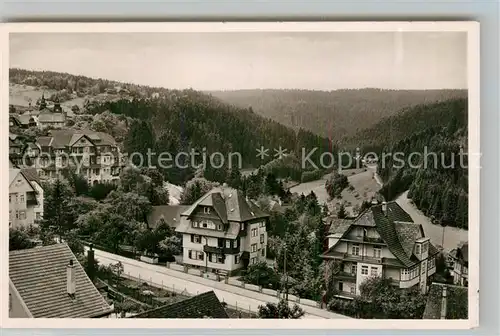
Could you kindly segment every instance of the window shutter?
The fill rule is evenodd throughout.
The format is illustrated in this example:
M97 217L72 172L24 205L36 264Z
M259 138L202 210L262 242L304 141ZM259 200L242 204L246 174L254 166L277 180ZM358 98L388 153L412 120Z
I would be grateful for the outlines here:
M194 236L195 235L191 234L191 242L194 243Z

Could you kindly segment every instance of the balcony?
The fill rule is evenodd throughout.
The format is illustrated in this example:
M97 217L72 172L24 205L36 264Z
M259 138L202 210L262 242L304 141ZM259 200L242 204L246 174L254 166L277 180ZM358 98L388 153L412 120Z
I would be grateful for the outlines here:
M356 282L356 274L354 274L346 272L341 271L333 275L333 279L334 278L338 280L346 280Z
M204 245L203 247L203 251L206 253L212 253L224 255L225 254L236 254L240 252L240 251L239 247L234 248L234 247L227 248L225 247L220 247Z
M344 238L341 240L359 243L367 243L381 245L386 245L384 241L380 238L369 237L365 236L349 236Z
M372 264L381 264L389 266L398 267L404 267L397 259L381 257L381 258L372 257L372 256L355 255L343 252L330 252L327 254L327 258L349 262L364 262Z

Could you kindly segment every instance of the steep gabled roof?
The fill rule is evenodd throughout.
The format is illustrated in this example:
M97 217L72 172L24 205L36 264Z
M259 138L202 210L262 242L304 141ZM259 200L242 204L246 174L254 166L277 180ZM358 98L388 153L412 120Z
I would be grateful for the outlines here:
M9 252L9 277L33 317L38 318L87 318L104 316L112 312L112 308L107 303L88 277L84 270L70 249L66 244L56 244L36 248L12 251ZM70 260L73 260L76 279L76 291L74 300L67 294L67 266Z
M335 217L330 217L332 218L327 218L327 223L329 226L328 234L334 234L340 236L344 235L344 234L349 228L353 223L355 221L352 219L343 219Z
M64 114L62 113L55 113L49 112L51 113L46 113L43 111L42 110L38 117L39 122L43 123L52 122L64 122L66 118Z
M36 182L41 186L41 181L37 172L36 168L25 168L21 170L21 171L27 179L28 181L33 182L33 181Z
M190 206L180 205L162 205L158 206L153 206L152 210L148 216L148 226L151 228L155 228L158 221L163 218L168 225L172 227L177 227L180 222L180 216L182 212L186 210Z
M227 313L214 292L215 291L210 291L185 300L151 310L133 316L130 318L172 318L170 319L179 318L214 318L225 319L229 318Z
M254 203L247 200L242 194L242 192L232 188L222 187L218 187L213 189L199 199L184 212L183 211L182 216L191 216L196 208L199 206L208 206L213 207L223 223L227 224L229 221L238 222L245 222L251 220L268 217L270 216L265 213Z
M441 319L441 314L444 313L446 319L468 319L468 291L467 287L456 286L452 285L436 283L432 283L428 293L426 306L423 315L423 319ZM443 289L446 288L446 307L443 306ZM446 311L442 311L445 307Z
M387 245L391 253L406 267L412 267L418 260L413 254L413 247L416 240L425 236L421 224L413 223L411 216L404 211L396 202L390 202L386 204L386 213L382 211L382 204L372 206L359 215L355 220L350 223L341 221L337 223L333 230L342 232L342 238L347 233L352 225L367 227L374 227L377 231L382 239ZM429 242L429 255L434 255L439 251ZM336 244L325 253L325 257L336 247Z
M394 222L395 229L402 247L408 257L411 258L416 240L420 238L424 237L422 226L420 224L404 222Z
M463 261L465 265L468 265L468 253L469 255L468 248L468 242L463 244L458 248L457 247L456 257L458 260Z

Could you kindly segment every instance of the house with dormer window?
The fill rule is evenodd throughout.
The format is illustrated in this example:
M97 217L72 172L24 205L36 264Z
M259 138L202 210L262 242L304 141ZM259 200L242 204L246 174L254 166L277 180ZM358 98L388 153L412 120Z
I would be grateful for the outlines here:
M345 219L332 221L328 237L329 243L329 248L322 256L328 267L333 267L336 263L339 270L335 275L334 284L340 296L349 297L359 294L360 285L370 277L379 277L391 279L393 284L400 288L409 288L417 285L423 292L427 292L429 277L435 273L436 269L435 260L439 251L432 245L429 238L425 236L422 225L414 223L411 217L395 202L373 205L354 219Z
M180 215L180 222L175 231L183 235L182 243L183 247L183 264L189 267L198 268L205 271L224 275L266 259L266 252L267 240L266 225L269 215L265 213L254 203L244 197L240 191L225 186L215 188L203 196Z

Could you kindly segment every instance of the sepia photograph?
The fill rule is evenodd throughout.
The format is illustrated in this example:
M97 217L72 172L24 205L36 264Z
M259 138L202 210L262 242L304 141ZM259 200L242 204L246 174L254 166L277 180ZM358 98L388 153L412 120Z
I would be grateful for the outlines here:
M362 329L390 319L392 327L428 324L445 328L467 328L478 324L479 258L479 26L473 22L311 23L297 24L262 23L207 24L34 24L9 26L3 70L3 116L8 114L9 218L2 228L9 246L3 250L8 297L2 301L5 321L22 328L39 319L72 319L71 326L132 327L134 323L164 321L156 326L171 327L181 319L220 320L212 327L239 326L238 318L250 328L275 320L283 328L311 325ZM195 320L183 326L196 328Z

